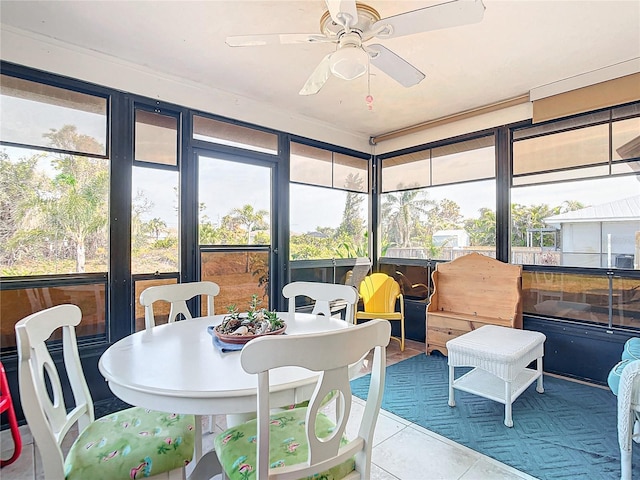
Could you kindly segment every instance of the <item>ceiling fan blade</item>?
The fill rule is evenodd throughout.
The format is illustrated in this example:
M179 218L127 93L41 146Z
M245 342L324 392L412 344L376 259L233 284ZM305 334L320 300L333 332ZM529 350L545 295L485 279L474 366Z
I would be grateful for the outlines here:
M226 44L232 47L256 46L280 44L318 43L331 42L329 38L323 35L315 34L260 34L258 35L246 35L230 36L225 39Z
M375 31L382 30L375 37L382 38L391 38L440 29L480 22L483 18L485 7L481 0L455 0L381 19L372 25L371 29Z
M324 86L330 75L330 60L332 54L328 54L318 65L308 79L299 93L301 95L311 95L315 94Z
M380 44L375 44L364 47L370 57L370 62L379 69L405 87L410 87L417 84L425 78L424 74L399 56Z
M355 0L325 0L332 19L338 24L346 27L355 25L358 21L358 15Z

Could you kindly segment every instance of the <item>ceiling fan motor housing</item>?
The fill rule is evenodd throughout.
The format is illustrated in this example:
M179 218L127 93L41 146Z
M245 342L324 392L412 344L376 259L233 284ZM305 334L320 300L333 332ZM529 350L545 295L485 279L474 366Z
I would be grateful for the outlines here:
M365 41L373 37L373 32L369 35L371 25L380 20L381 18L378 12L370 6L360 3L356 3L358 15L358 22L350 26L350 30L355 31L359 33L362 41ZM329 11L326 11L321 18L320 23L320 31L326 36L335 40L339 39L345 32L345 26L337 23L332 19Z

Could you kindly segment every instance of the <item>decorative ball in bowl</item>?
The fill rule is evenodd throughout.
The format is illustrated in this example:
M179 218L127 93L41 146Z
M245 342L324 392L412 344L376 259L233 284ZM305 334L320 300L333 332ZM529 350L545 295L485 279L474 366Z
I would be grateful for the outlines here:
M246 313L239 313L234 305L228 307L229 312L223 319L222 323L214 328L214 332L221 341L234 344L244 344L255 338L267 335L276 335L284 333L287 327L284 321L278 317L276 312L272 312L265 309L256 309L255 298L251 305L250 311Z

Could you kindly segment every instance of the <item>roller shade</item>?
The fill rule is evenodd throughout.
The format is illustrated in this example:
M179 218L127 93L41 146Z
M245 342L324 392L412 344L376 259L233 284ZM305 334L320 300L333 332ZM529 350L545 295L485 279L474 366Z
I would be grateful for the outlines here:
M533 123L541 122L623 104L640 100L640 72L629 75L547 97L533 101Z

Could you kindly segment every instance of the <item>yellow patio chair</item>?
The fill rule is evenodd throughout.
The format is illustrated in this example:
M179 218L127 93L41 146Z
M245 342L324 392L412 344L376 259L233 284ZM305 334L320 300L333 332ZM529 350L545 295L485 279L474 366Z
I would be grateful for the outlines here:
M404 302L399 283L393 278L384 273L374 273L369 275L360 283L359 290L359 294L363 301L364 311L357 311L355 315L355 323L357 324L359 320L366 320L378 318L393 321L400 321L401 337L390 337L400 342L400 350L404 352L405 342L405 327ZM395 307L398 300L400 311L396 311Z

